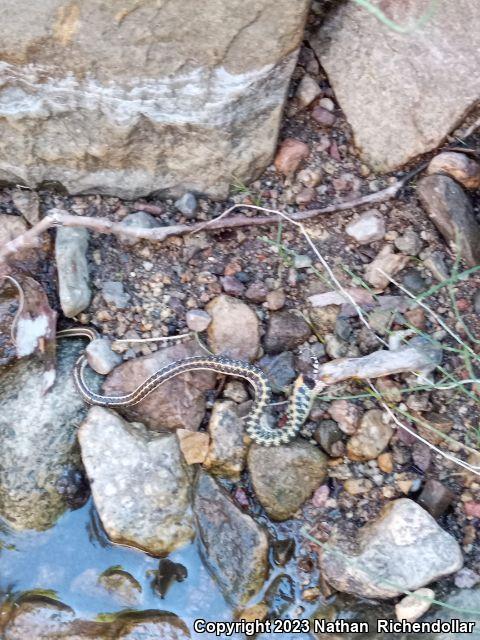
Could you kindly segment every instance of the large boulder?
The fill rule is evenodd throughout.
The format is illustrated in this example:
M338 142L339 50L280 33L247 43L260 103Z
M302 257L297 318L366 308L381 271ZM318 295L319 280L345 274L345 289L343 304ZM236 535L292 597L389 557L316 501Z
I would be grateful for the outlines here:
M355 1L341 2L321 27L318 36L311 42L328 76L338 101L352 127L356 143L373 166L380 170L392 170L417 155L436 147L459 122L480 96L480 78L478 71L480 60L480 30L470 28L480 22L480 4L466 0L447 0L437 3L421 25L401 34ZM424 10L428 10L428 3L401 2L377 3L389 19L402 26L412 26ZM467 31L471 37L465 38Z
M3 54L0 69L0 179L34 187L45 181L60 181L71 193L100 192L131 198L165 189L176 191L196 190L224 196L233 176L248 181L271 162L284 99L297 54L309 1L303 0L219 0L149 3L100 3L96 0L47 0L33 4L28 0L2 0L0 7L0 48Z

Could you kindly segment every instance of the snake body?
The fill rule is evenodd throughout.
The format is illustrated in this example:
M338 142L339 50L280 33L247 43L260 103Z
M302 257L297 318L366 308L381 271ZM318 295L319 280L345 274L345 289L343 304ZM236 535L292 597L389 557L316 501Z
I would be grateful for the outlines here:
M245 430L253 441L264 446L278 446L289 442L296 438L309 413L315 396L314 390L300 375L295 382L292 395L287 412L287 420L284 428L274 428L267 423L265 412L271 397L271 391L268 379L264 372L254 365L238 360L222 356L193 356L172 363L160 368L130 393L116 396L100 395L91 390L85 380L85 370L87 366L87 356L82 352L75 365L73 375L77 390L88 404L109 407L126 407L135 405L144 399L164 383L178 375L192 371L205 370L244 379L250 383L255 393L255 399L252 408L245 421ZM57 332L57 337L83 337L93 340L101 337L95 329L88 327L75 327Z

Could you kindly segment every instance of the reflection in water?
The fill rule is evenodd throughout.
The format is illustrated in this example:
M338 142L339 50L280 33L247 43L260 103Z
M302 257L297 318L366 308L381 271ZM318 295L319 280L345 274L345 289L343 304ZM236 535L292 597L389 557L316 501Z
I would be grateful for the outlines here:
M94 619L101 614L104 620L106 615L126 609L106 590L92 588L92 582L89 576L98 576L114 566L130 574L142 587L142 595L138 610L156 609L167 610L178 615L193 631L193 621L197 618L212 620L232 620L232 614L213 580L201 563L194 543L169 555L169 562L182 566L183 580L171 579L166 589L162 583L163 599L154 585L158 577L159 560L137 550L110 543L104 532L93 504L89 501L85 506L62 516L55 527L44 532L32 532L16 533L0 524L0 598L21 597L22 592L37 590L37 594L46 593L54 594L59 600L75 610L77 616L84 619ZM192 638L211 638L206 634L196 635L192 632Z

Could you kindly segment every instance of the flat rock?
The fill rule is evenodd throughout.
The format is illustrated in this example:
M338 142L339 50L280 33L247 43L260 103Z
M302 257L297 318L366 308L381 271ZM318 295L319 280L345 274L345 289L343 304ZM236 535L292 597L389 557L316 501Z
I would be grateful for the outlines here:
M59 227L56 232L55 251L55 256L57 267L59 287L59 296L63 314L67 317L72 318L88 307L91 297L91 292L89 282L89 273L86 255L89 235L87 229L77 228Z
M160 434L149 431L140 423L129 424L112 411L101 407L92 407L81 426L78 434L83 462L92 487L92 492L96 508L105 530L112 541L136 547L154 555L164 555L190 542L195 535L190 500L190 486L191 474L181 454L177 438L172 434Z
M480 263L480 226L476 220L470 199L459 184L449 176L439 175L430 175L419 180L417 193L430 218L444 237L454 254L460 253L466 264L471 267Z
M467 0L446 0L430 14L424 24L405 33L399 33L381 22L373 13L354 2L339 3L323 23L317 36L310 41L326 72L335 94L353 130L356 143L365 158L378 171L391 171L418 155L438 146L448 133L455 128L480 96L480 79L477 72L480 62L480 33L477 29L470 39L464 36L480 19L480 6ZM401 3L390 3L385 10L389 19L402 26L415 24L427 4Z
M62 183L70 193L100 193L132 199L154 192L167 191L176 196L189 191L226 197L233 176L245 183L257 176L272 161L285 97L297 57L309 4L308 0L233 0L226 5L223 0L204 0L199 13L197 0L175 3L148 3L104 6L93 0L73 4L68 0L48 0L33 9L30 0L5 0L1 7L10 20L3 20L0 35L3 64L0 75L0 180L34 187L46 181Z
M214 387L216 378L214 373L203 371L196 371L180 375L165 383L143 400L134 406L120 408L123 416L132 421L140 421L150 428L158 430L174 430L178 428L197 430L205 414L205 403L204 392ZM174 361L196 355L205 355L203 351L196 342L191 341L162 349L150 355L129 360L114 369L106 379L103 389L107 395L121 395L132 391L159 369Z
M352 549L351 540L342 537L338 532L331 537L321 556L321 565L324 577L335 589L361 597L381 599L397 597L404 591L413 591L443 577L456 572L462 567L463 559L460 547L453 537L441 529L432 517L421 507L410 499L404 498L390 502L375 521L359 530L356 548Z
M210 438L210 445L203 466L214 475L225 477L233 481L238 481L245 465L247 450L243 420L238 413L237 406L233 401L216 402L213 408L208 427Z
M207 331L209 346L214 353L228 356L237 359L250 361L255 359L258 353L260 344L259 327L259 322L256 315L250 307L244 303L229 296L222 295L216 297L207 305L206 310L212 319Z
M48 393L43 393L43 366L38 358L23 359L1 371L0 384L0 401L2 408L0 419L0 513L10 526L17 530L30 529L43 530L51 527L67 508L67 495L61 491L60 485L72 472L79 471L81 464L76 441L76 431L86 412L85 404L75 388L72 373L75 362L83 346L81 340L60 341L57 352L57 374L55 383Z
M268 325L264 341L265 350L271 354L276 354L293 349L307 340L311 334L311 330L309 326L301 316L291 311L282 311L271 314Z
M254 489L258 499L270 517L275 520L285 520L293 516L297 510L311 495L325 479L327 474L326 457L318 448L306 442L294 442L288 445L270 448L266 448L255 444L251 446L248 455L248 466Z
M385 236L386 231L386 227L384 219L375 209L361 214L359 217L348 224L345 229L346 233L360 244L366 244L380 240Z
M207 473L200 472L197 482L194 503L202 555L207 566L216 579L226 599L234 606L243 606L261 590L268 573L268 541L265 531L249 516L238 509L230 498Z

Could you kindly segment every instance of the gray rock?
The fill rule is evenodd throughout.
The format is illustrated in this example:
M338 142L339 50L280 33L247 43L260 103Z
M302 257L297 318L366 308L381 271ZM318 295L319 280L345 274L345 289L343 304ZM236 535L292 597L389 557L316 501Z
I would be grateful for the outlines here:
M480 6L467 0L458 0L442 4L442 10L432 12L421 28L412 29L408 34L398 33L387 25L382 24L372 12L358 9L356 2L339 3L322 25L318 37L309 40L328 76L336 97L352 128L356 143L367 160L379 171L389 171L405 163L414 157L438 146L480 96L480 87L477 71L480 61L480 32L466 40L463 34L480 20ZM419 16L410 5L395 2L388 14L389 19L401 25L412 25Z
M297 269L305 269L311 266L313 262L311 257L307 255L303 255L297 254L294 258L294 267Z
M207 330L209 346L215 354L220 354L243 360L254 360L258 353L260 345L259 324L257 317L251 308L244 303L228 296L223 295L215 297L205 308L213 319Z
M445 512L455 499L455 494L446 486L433 478L428 478L418 499L418 503L432 515L436 519L440 517Z
M127 308L130 300L130 295L124 291L123 283L118 281L105 281L102 285L102 295L106 303L114 306L119 309L123 309Z
M88 266L86 255L89 235L87 229L61 227L56 230L55 256L58 274L60 304L63 312L66 317L72 318L88 307L91 297Z
M239 415L236 404L230 400L221 402L216 402L213 408L208 427L210 438L210 446L203 466L214 475L225 477L233 481L238 481L245 466L247 447L245 442L243 421Z
M450 632L441 632L434 634L433 640L466 640L470 640L477 635L479 617L477 612L480 610L480 588L472 589L461 589L451 594L446 598L442 598L449 607L449 609L440 607L425 619L433 622L438 619L446 622L450 622L455 619L459 620L463 623L475 623L474 632L458 632L454 635Z
M423 243L420 237L415 231L411 229L407 229L404 234L398 237L394 241L395 245L398 250L407 255L415 256L419 254L423 246Z
M345 447L343 441L342 443L343 434L334 420L322 420L314 433L314 438L320 445L327 454L333 457L337 457L343 455Z
M177 376L162 385L143 400L134 406L121 408L121 412L129 421L140 421L153 429L161 431L182 428L193 430L198 429L205 414L205 403L204 392L214 387L216 378L212 372L197 371ZM150 355L129 360L114 369L109 375L104 384L104 392L109 395L121 395L132 391L159 369L177 360L196 355L204 355L204 352L196 342L191 341L162 349Z
M264 342L265 349L269 354L274 354L293 349L307 340L311 334L311 330L309 326L301 316L291 311L282 311L272 314L270 317Z
M45 181L61 182L71 193L102 193L130 199L166 189L177 195L191 190L226 197L233 175L244 183L258 175L271 161L290 77L295 65L309 3L305 0L233 0L227 11L223 0L206 0L199 14L197 0L175 3L103 8L94 0L72 5L69 0L48 0L33 10L29 0L5 0L1 8L11 17L0 30L0 41L5 60L0 79L0 154L4 160L0 172L0 180L34 187Z
M273 448L266 448L255 444L251 446L248 455L248 466L254 489L258 499L270 517L275 520L285 520L293 516L297 510L325 480L327 475L326 456L316 447L306 442L295 442L290 444Z
M137 211L126 216L120 223L121 226L128 228L151 229L157 228L161 226L158 220L148 213L144 211ZM123 244L132 246L141 241L141 240L126 236L122 237L120 235L120 239Z
M56 382L48 393L43 394L42 363L35 358L21 360L1 371L0 386L0 401L2 408L0 419L0 514L15 530L32 529L43 530L49 528L67 508L68 493L60 491L60 485L72 470L80 470L81 464L75 440L76 430L86 412L85 405L75 388L72 375L74 364L83 345L80 341L61 341L58 348Z
M175 435L152 433L139 423L129 424L112 411L101 407L92 407L81 426L78 434L83 462L92 487L92 493L97 511L108 536L115 542L134 546L154 555L164 555L190 542L194 536L193 518L190 501L190 482L191 474L180 452L178 441Z
M421 293L426 290L428 286L426 282L417 269L406 269L402 275L402 282L405 288L412 293L416 295Z
M191 193L186 193L182 196L175 202L175 206L183 215L189 219L194 219L196 213L198 205L196 197Z
M201 332L207 329L211 321L211 316L207 312L200 309L192 309L187 312L186 317L186 321L188 328L192 331L197 332Z
M371 210L360 215L359 217L348 224L345 229L346 234L354 239L360 244L368 244L383 239L386 232L386 226L383 217L375 210Z
M93 370L102 375L107 375L117 366L122 363L122 359L120 355L112 350L111 345L111 341L105 338L98 338L89 343L86 348L87 359L90 366Z
M268 541L265 531L249 516L241 512L227 495L208 474L201 472L198 477L194 503L202 555L207 566L216 579L226 599L234 606L243 606L261 590L268 573Z
M267 374L273 393L279 393L286 390L296 377L296 372L294 366L294 355L290 352L284 352L276 356L264 356L257 364Z
M457 254L459 250L466 264L471 267L480 263L480 227L475 218L471 201L460 185L451 178L443 175L431 175L421 179L418 184L418 195L430 218L448 243L452 251Z
M40 218L40 203L38 195L35 191L24 189L16 189L12 191L12 200L15 206L27 221L32 226L38 222Z
M362 597L383 599L396 597L406 590L413 591L460 569L463 563L463 559L460 547L453 537L441 529L432 517L423 509L413 501L405 498L392 501L383 510L379 518L359 531L356 552L351 551L351 540L343 539L338 532L331 537L321 556L321 565L324 577L335 589Z

